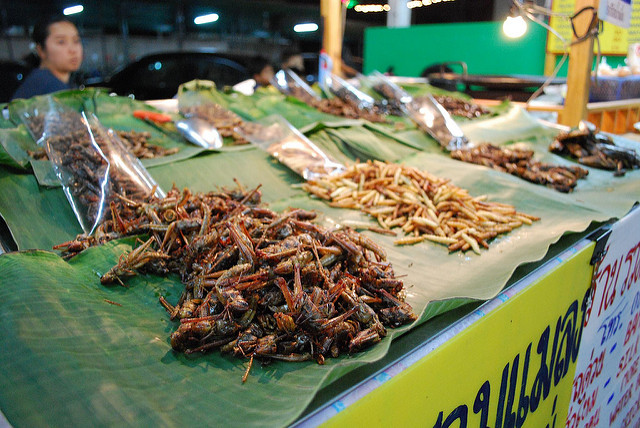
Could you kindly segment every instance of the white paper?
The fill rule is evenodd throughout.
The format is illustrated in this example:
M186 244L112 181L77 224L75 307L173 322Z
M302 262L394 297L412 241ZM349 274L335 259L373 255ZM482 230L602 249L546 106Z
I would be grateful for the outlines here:
M632 8L631 0L600 0L598 13L598 17L602 20L624 28L629 28L631 20Z
M606 245L606 254L594 270L592 300L586 313L566 427L633 427L640 422L640 209L636 209L612 227L611 235Z

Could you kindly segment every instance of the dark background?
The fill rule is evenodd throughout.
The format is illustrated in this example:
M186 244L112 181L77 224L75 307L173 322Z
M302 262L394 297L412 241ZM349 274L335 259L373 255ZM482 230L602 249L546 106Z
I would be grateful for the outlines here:
M112 0L106 1L70 0L0 0L1 23L3 42L8 47L3 58L17 59L25 52L17 52L18 48L9 45L11 40L29 37L29 29L39 17L59 13L65 7L80 3L84 5L84 12L69 17L80 29L83 37L106 37L110 36L129 37L145 36L176 43L180 49L185 42L196 40L208 40L225 41L232 44L240 38L251 45L264 40L269 46L278 45L278 51L291 48L306 52L316 52L320 49L322 34L320 18L320 0L217 0L213 1L191 0ZM494 20L494 3L508 3L508 0L452 0L412 9L412 24L455 22L488 21ZM363 33L367 26L386 26L387 13L360 13L351 8L347 10L344 39L344 45L349 54L357 58L362 56ZM315 33L299 34L293 33L293 25L302 22L317 22L321 28ZM220 19L215 23L197 26L192 22L195 16L212 12L219 13ZM358 0L361 4L387 2ZM127 52L126 61L137 52ZM261 49L248 47L257 53ZM267 51L270 56L276 56L273 52Z

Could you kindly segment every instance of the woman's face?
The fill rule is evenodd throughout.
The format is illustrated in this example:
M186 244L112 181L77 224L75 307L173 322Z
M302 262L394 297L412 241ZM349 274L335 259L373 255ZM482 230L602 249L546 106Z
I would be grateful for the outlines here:
M80 37L76 27L71 22L55 22L49 26L49 34L45 41L45 46L37 45L38 53L41 58L43 66L55 72L62 73L70 73L75 71L80 67L83 57L83 49Z

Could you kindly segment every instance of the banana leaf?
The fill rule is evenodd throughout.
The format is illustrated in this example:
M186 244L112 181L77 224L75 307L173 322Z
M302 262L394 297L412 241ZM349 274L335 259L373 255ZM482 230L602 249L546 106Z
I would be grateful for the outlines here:
M324 366L313 362L291 363L276 362L263 367L256 360L246 383L240 382L248 362L216 352L203 355L186 356L172 351L168 342L169 333L176 327L158 301L160 294L172 301L177 300L182 288L177 278L138 277L129 282L129 287L106 288L100 285L97 275L116 262L120 253L131 247L124 242L115 242L91 249L67 263L51 253L35 251L0 256L0 294L3 304L0 310L7 332L0 336L0 343L4 351L0 356L1 378L0 407L9 422L16 427L25 426L76 425L81 422L93 425L180 426L186 421L224 426L283 426L293 421L310 401L319 388L353 367L369 363L383 356L392 340L389 336L368 351L328 360Z
M9 154L6 150L4 146L0 144L0 164L8 167L11 168L19 169L20 170L25 168L19 163L15 161L14 157Z
M0 114L0 129L9 128L11 128L15 126L15 125L10 119L8 107L8 103L0 103L0 112L3 114Z
M141 160L145 167L149 167L178 161L192 157L206 151L185 141L172 124L173 129L157 126L133 117L133 111L137 110L154 111L158 110L140 101L127 97L110 96L105 90L98 88L90 88L83 90L76 90L64 91L54 94L55 99L74 109L95 112L102 124L117 131L128 131L147 132L152 136L148 139L149 144L158 145L168 149L178 147L179 151L175 154L168 156ZM27 100L20 99L12 102L9 106L12 118L19 125L12 128L0 129L0 165L27 170L35 165L34 173L40 185L48 187L61 186L53 171L52 165L46 161L32 161L27 151L35 150L37 146L21 122L20 114L35 103L41 102L45 97L35 97ZM230 145L221 150L244 150L248 146L236 146Z
M218 91L214 82L206 80L195 80L184 83L179 87L177 95L180 108L199 105L204 101L208 101L219 105L223 107L228 107L228 103L225 97Z
M525 140L534 140L541 144L540 149L545 148L539 152L548 152L548 145L559 132L557 129L545 126L523 109L512 104L509 109L499 116L495 117L474 120L460 123L460 127L467 138L471 141L476 143L489 142L493 144L507 144Z
M38 147L23 124L19 126L12 128L0 128L0 165L5 165L23 170L28 170L30 158L28 151L35 151Z
M178 161L192 157L208 150L188 143L178 131L173 123L161 124L156 124L132 117L135 110L154 111L160 111L142 102L126 97L118 97L110 96L104 93L97 93L93 100L96 104L97 115L103 125L117 130L126 131L150 132L151 138L147 141L151 144L158 145L168 149L178 147L179 151L173 155L141 160L145 167L149 167ZM223 147L215 150L216 152L243 150L248 146L233 145L231 139L227 138ZM199 92L190 92L185 89L180 93L198 94L201 99L209 93L201 88ZM173 114L174 120L181 117L177 114ZM201 84L207 81L195 81ZM218 94L214 90L212 94Z
M331 158L343 164L347 164L357 157L356 153L352 153L347 145L342 142L342 140L332 138L327 132L326 129L322 128L312 133L307 133L306 136L318 147Z
M262 368L256 363L246 384L240 382L247 362L216 353L186 357L172 352L167 339L174 326L156 299L161 295L175 303L182 288L177 277L136 276L126 287L101 287L98 276L116 263L120 254L131 249L131 239L89 249L67 263L52 253L33 251L0 255L0 313L7 329L0 338L3 348L0 405L9 422L17 426L63 425L85 420L97 425L150 424L176 425L185 420L247 426L282 426L294 421L319 389L353 369L383 357L393 338L407 329L390 330L390 336L370 350L328 361L323 367L313 363L275 363ZM521 211L543 216L543 220L530 227L522 227L493 243L491 249L480 256L464 254L449 255L445 247L427 243L409 247L394 247L389 236L374 237L387 252L397 274L403 276L407 289L407 298L425 322L433 316L466 303L470 300L450 297L487 298L498 292L519 264L541 258L549 246L567 231L582 230L592 221L609 216L567 202L561 193L522 183L514 177L434 155L419 153L404 160L407 164L417 166L438 175L451 177L454 183L469 189L472 194L486 193L491 200L513 203ZM258 150L228 154L225 168L197 168L220 158L206 155L172 165L159 166L152 171L178 174L196 190L210 189L212 183L230 185L239 164L256 169L267 160ZM270 184L264 195L274 210L292 206L322 211L322 221L330 225L352 220L367 221L361 212L331 208L289 187L298 179L285 169L273 174L247 178L252 186L257 179ZM245 158L252 152L256 156L251 160Z
M29 163L39 186L46 187L44 188L62 187L60 180L56 174L55 170L52 163L48 160L37 160L31 159Z
M396 161L416 151L406 145L400 143L395 139L386 137L382 134L377 135L363 127L350 127L348 128L333 128L327 129L327 133L333 138L340 140L344 144L348 146L356 156L362 160L374 159L381 160Z
M391 335L370 350L328 361L324 367L313 363L275 363L265 367L254 366L246 384L240 382L247 362L216 353L187 357L172 353L167 339L174 326L156 299L161 295L175 303L182 288L177 277L137 276L125 287L106 288L99 284L98 275L116 263L120 255L132 247L132 238L87 250L67 263L51 252L29 251L0 255L0 314L6 327L0 341L5 352L0 353L0 409L14 426L75 425L80 421L91 421L91 425L179 425L185 421L248 426L283 426L295 421L319 389L359 366L383 358L393 338L407 329L391 330ZM583 231L592 223L623 216L639 198L640 171L633 171L621 178L613 178L611 173L590 169L589 179L581 181L575 193L566 195L487 168L451 160L444 152L416 152L407 145L392 141L412 154L399 160L450 180L474 196L486 194L490 200L512 204L520 211L542 217L540 221L497 238L481 256L460 253L448 254L446 247L427 242L407 247L393 246L393 237L365 233L386 250L397 274L404 277L408 300L420 315L420 323L475 299L489 299L500 291L518 266L541 259L550 246L566 234ZM296 207L318 210L325 225L372 221L360 211L332 208L295 187L303 180L258 149L251 148L240 152L210 153L148 169L162 188L189 186L193 191L208 191L220 186L233 186L235 177L248 188L260 185L264 200L275 210ZM21 249L48 249L73 237L81 231L61 189L42 189L32 175L15 173L0 166L0 209ZM531 122L531 118L516 111L498 126L490 120L465 123L474 139L489 138L504 145L521 141L541 152L539 157L570 163L545 151L552 132ZM314 127L309 137L339 160L354 160L357 155L345 140L358 139L359 129ZM381 155L374 147L364 147L373 155Z
M7 107L9 111L10 120L16 127L22 123L21 114L23 111L27 110L33 105L37 105L47 98L52 97L57 101L77 111L86 111L91 113L95 113L95 107L92 99L96 90L92 88L79 90L79 89L61 91L46 95L37 96L27 99L17 99L10 102Z
M371 123L365 123L363 126L381 137L385 137L388 139L392 139L400 143L418 150L435 153L441 152L439 145L431 136L413 126L408 129L404 126L400 126L395 129L390 129L389 127Z
M273 114L278 114L286 118L291 124L297 128L302 129L306 127L313 126L320 122L334 122L346 121L345 125L348 126L351 120L324 113L292 97L287 97L279 94L268 98L264 97L256 102L256 107L262 111L266 117L270 111Z
M121 114L126 115L133 115L133 111L140 110L155 112L161 112L154 107L149 105L143 101L137 100L131 97L119 96L110 94L108 91L101 88L95 88L91 93L87 93L91 100L94 106L95 114L99 117L103 115ZM170 113L164 113L170 115Z
M50 249L55 245L72 239L82 231L64 194L61 187L51 189L40 186L33 175L13 173L4 168L0 168L0 210L20 250L29 249Z

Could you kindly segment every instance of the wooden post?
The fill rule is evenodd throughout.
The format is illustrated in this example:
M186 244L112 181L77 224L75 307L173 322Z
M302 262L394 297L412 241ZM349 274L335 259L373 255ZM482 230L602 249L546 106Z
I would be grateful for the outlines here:
M559 118L560 123L573 127L577 126L581 120L586 119L587 113L587 106L589 94L590 76L593 60L593 37L571 46L569 56L569 66L567 78L567 94L563 113ZM574 24L577 32L580 35L587 33L591 22L592 13L583 13L574 20ZM587 6L593 6L597 11L598 5L598 0L576 0L575 7L576 12ZM575 40L574 36L571 40Z
M555 53L549 52L545 53L544 74L546 76L550 76L553 72L555 70L557 58Z
M343 30L342 5L341 0L321 0L321 14L323 25L323 41L322 46L332 60L333 66L332 71L336 74L341 75L342 63L341 57L342 51Z

